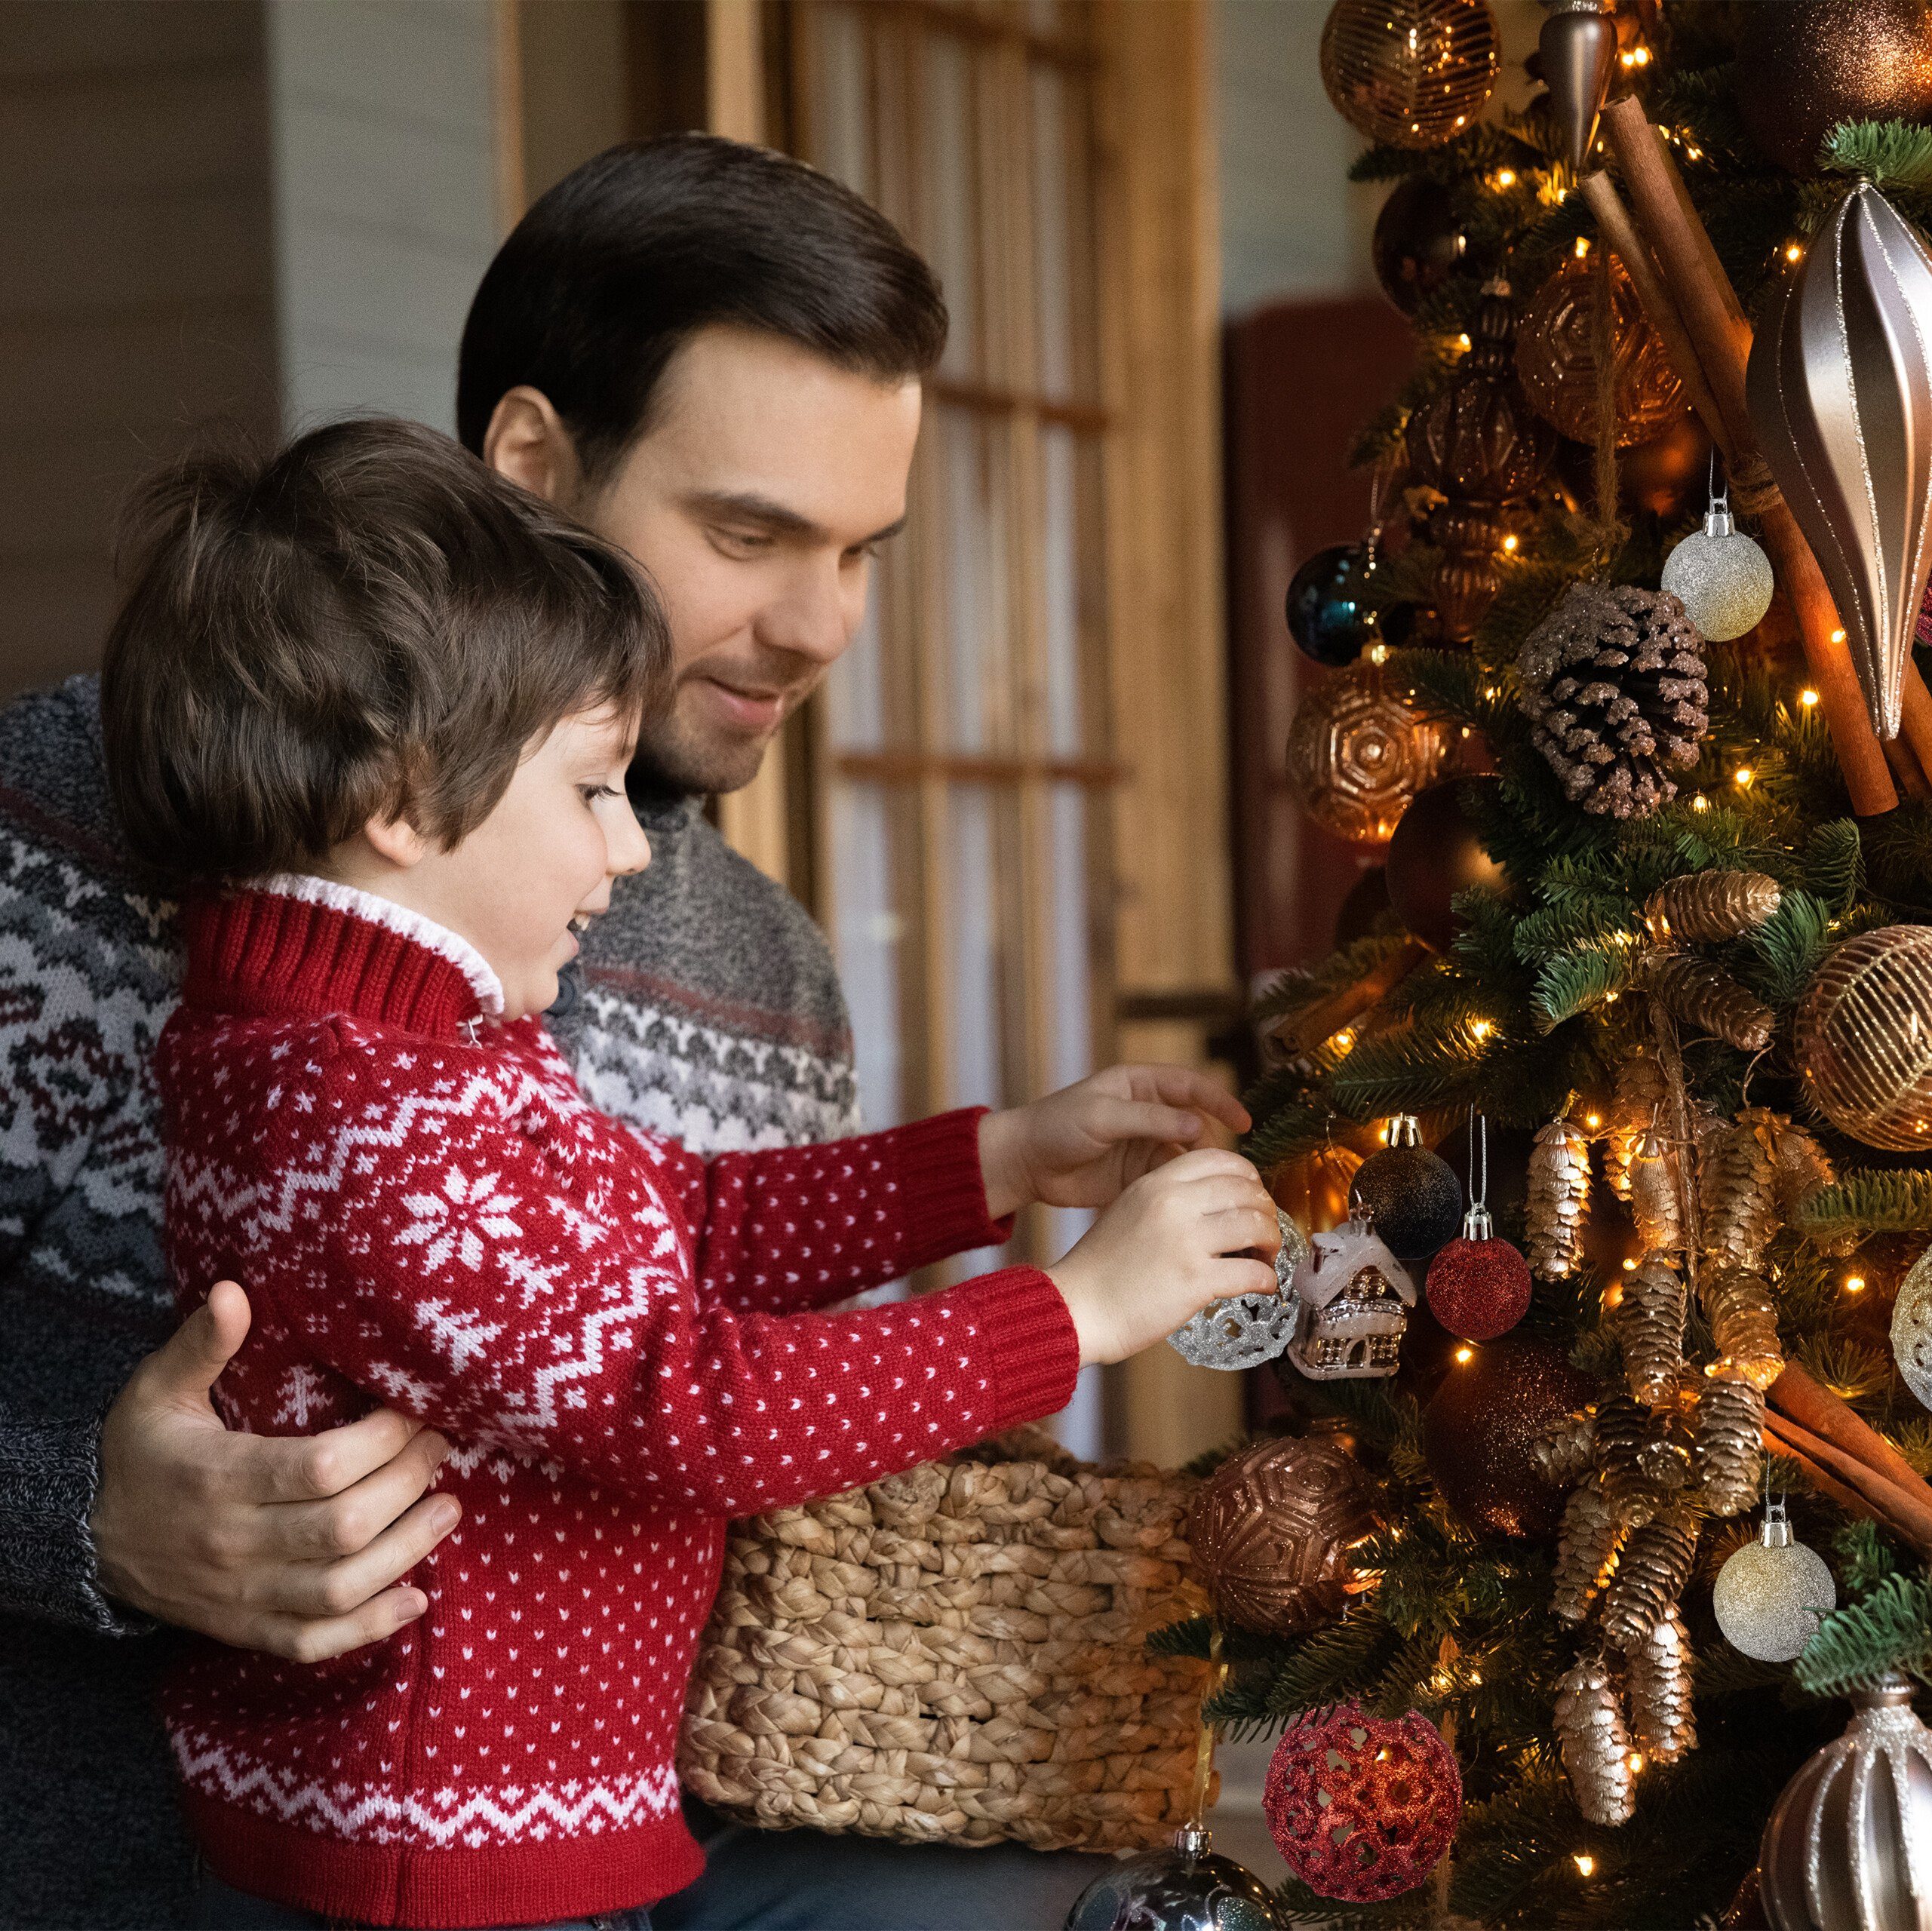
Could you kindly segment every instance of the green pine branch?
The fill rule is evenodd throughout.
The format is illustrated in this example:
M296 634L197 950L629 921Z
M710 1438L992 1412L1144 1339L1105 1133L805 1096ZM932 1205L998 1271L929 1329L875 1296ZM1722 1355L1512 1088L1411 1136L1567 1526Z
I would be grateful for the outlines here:
M1792 1669L1798 1684L1815 1695L1838 1696L1872 1684L1891 1672L1903 1672L1932 1687L1932 1582L1924 1575L1891 1574L1884 1577L1857 1600L1827 1614Z
M1835 1183L1820 1190L1800 1205L1795 1218L1801 1231L1816 1239L1848 1233L1932 1231L1932 1172L1922 1169L1855 1169L1841 1171Z
M1833 173L1856 176L1887 190L1932 189L1932 126L1894 119L1886 121L1854 121L1839 124L1823 140L1818 165Z

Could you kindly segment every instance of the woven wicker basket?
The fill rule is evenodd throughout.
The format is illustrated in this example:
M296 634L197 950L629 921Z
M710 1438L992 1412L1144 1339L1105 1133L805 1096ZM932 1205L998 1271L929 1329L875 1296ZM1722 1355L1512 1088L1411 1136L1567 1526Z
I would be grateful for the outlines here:
M1150 1654L1143 1643L1149 1630L1206 1607L1187 1576L1184 1529L1193 1483L1142 1464L1098 1468L1077 1463L1039 1430L1027 1431L809 1506L775 1511L733 1529L716 1610L693 1681L679 1766L688 1788L728 1815L750 1823L972 1846L1014 1840L1040 1849L1138 1850L1163 1842L1184 1818L1205 1665Z

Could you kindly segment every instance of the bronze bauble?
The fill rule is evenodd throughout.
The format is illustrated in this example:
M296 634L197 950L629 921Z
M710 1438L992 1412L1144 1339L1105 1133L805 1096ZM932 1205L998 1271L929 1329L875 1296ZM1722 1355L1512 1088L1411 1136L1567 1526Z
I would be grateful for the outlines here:
M1278 1635L1300 1632L1338 1616L1355 1586L1347 1553L1374 1528L1372 1487L1353 1457L1330 1436L1316 1435L1262 1441L1224 1463L1203 1484L1190 1518L1189 1540L1196 1573L1207 1586L1221 1616L1245 1628Z
M1405 315L1414 315L1424 297L1445 283L1464 259L1467 243L1450 189L1419 173L1405 179L1390 192L1376 220L1371 244L1371 259L1377 279L1390 299Z
M1379 844L1389 839L1413 797L1439 775L1450 751L1447 730L1442 723L1421 717L1391 692L1380 668L1363 663L1333 674L1305 692L1289 732L1286 761L1290 785L1308 814L1326 829L1359 844Z
M1324 27L1319 54L1322 82L1333 105L1350 124L1371 140L1418 150L1442 145L1460 135L1480 113L1493 87L1500 59L1500 35L1488 0L1338 0Z
M1755 142L1774 162L1795 175L1816 172L1821 142L1841 121L1932 118L1932 6L1925 0L1752 0L1740 14L1734 83L1739 111Z
M1525 391L1537 412L1568 437L1586 444L1596 443L1599 379L1595 351L1596 290L1606 262L1611 278L1609 321L1614 373L1613 411L1619 448L1647 441L1666 431L1689 408L1681 382L1671 366L1662 339L1645 317L1627 272L1613 255L1571 256L1543 283L1524 315L1514 347L1516 366Z
M1507 884L1503 869L1487 852L1471 814L1471 806L1483 792L1499 790L1502 780L1490 775L1450 778L1420 793L1408 806L1390 843L1386 870L1390 904L1411 935L1434 951L1447 951L1459 926L1452 901L1458 892L1475 887L1500 892Z
M1870 1146L1904 1152L1932 1147L1932 926L1900 925L1878 928L1847 939L1829 952L1801 997L1794 1027L1794 1055L1814 1103L1839 1130Z
M1423 1447L1429 1471L1445 1501L1461 1518L1482 1532L1509 1537L1543 1537L1553 1533L1562 1514L1565 1493L1543 1478L1534 1457L1534 1444L1545 1430L1585 1405L1595 1395L1594 1383L1571 1366L1559 1346L1537 1337L1514 1334L1471 1348L1466 1362L1461 1349L1423 1416Z

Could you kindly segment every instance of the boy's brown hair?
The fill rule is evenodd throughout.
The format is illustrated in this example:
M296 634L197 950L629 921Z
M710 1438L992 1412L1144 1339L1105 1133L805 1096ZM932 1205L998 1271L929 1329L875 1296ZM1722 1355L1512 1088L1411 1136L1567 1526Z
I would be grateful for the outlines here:
M222 883L309 867L375 816L397 814L447 846L474 830L503 795L528 744L567 716L607 703L628 714L662 700L671 667L670 635L658 600L636 564L425 426L370 418L336 423L308 432L263 463L214 455L174 465L140 487L131 505L130 587L106 646L101 696L107 775L116 811L137 857L180 882Z

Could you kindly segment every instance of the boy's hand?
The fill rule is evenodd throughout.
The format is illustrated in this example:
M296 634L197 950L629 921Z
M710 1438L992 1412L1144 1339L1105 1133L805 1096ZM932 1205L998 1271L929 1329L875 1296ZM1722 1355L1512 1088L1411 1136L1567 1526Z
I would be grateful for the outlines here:
M1098 1208L1114 1201L1129 1183L1200 1139L1210 1119L1239 1133L1249 1127L1249 1115L1233 1096L1199 1073L1166 1065L1123 1065L1113 1067L1027 1106L985 1115L979 1125L981 1165L990 1215L997 1220L1034 1200L1061 1208Z
M1163 1338L1213 1300L1246 1293L1272 1292L1277 1288L1273 1261L1280 1242L1276 1208L1252 1165L1239 1156L1215 1149L1184 1153L1132 1182L1061 1261L1047 1270L1063 1294L1077 1331L1082 1364L1118 1362Z

